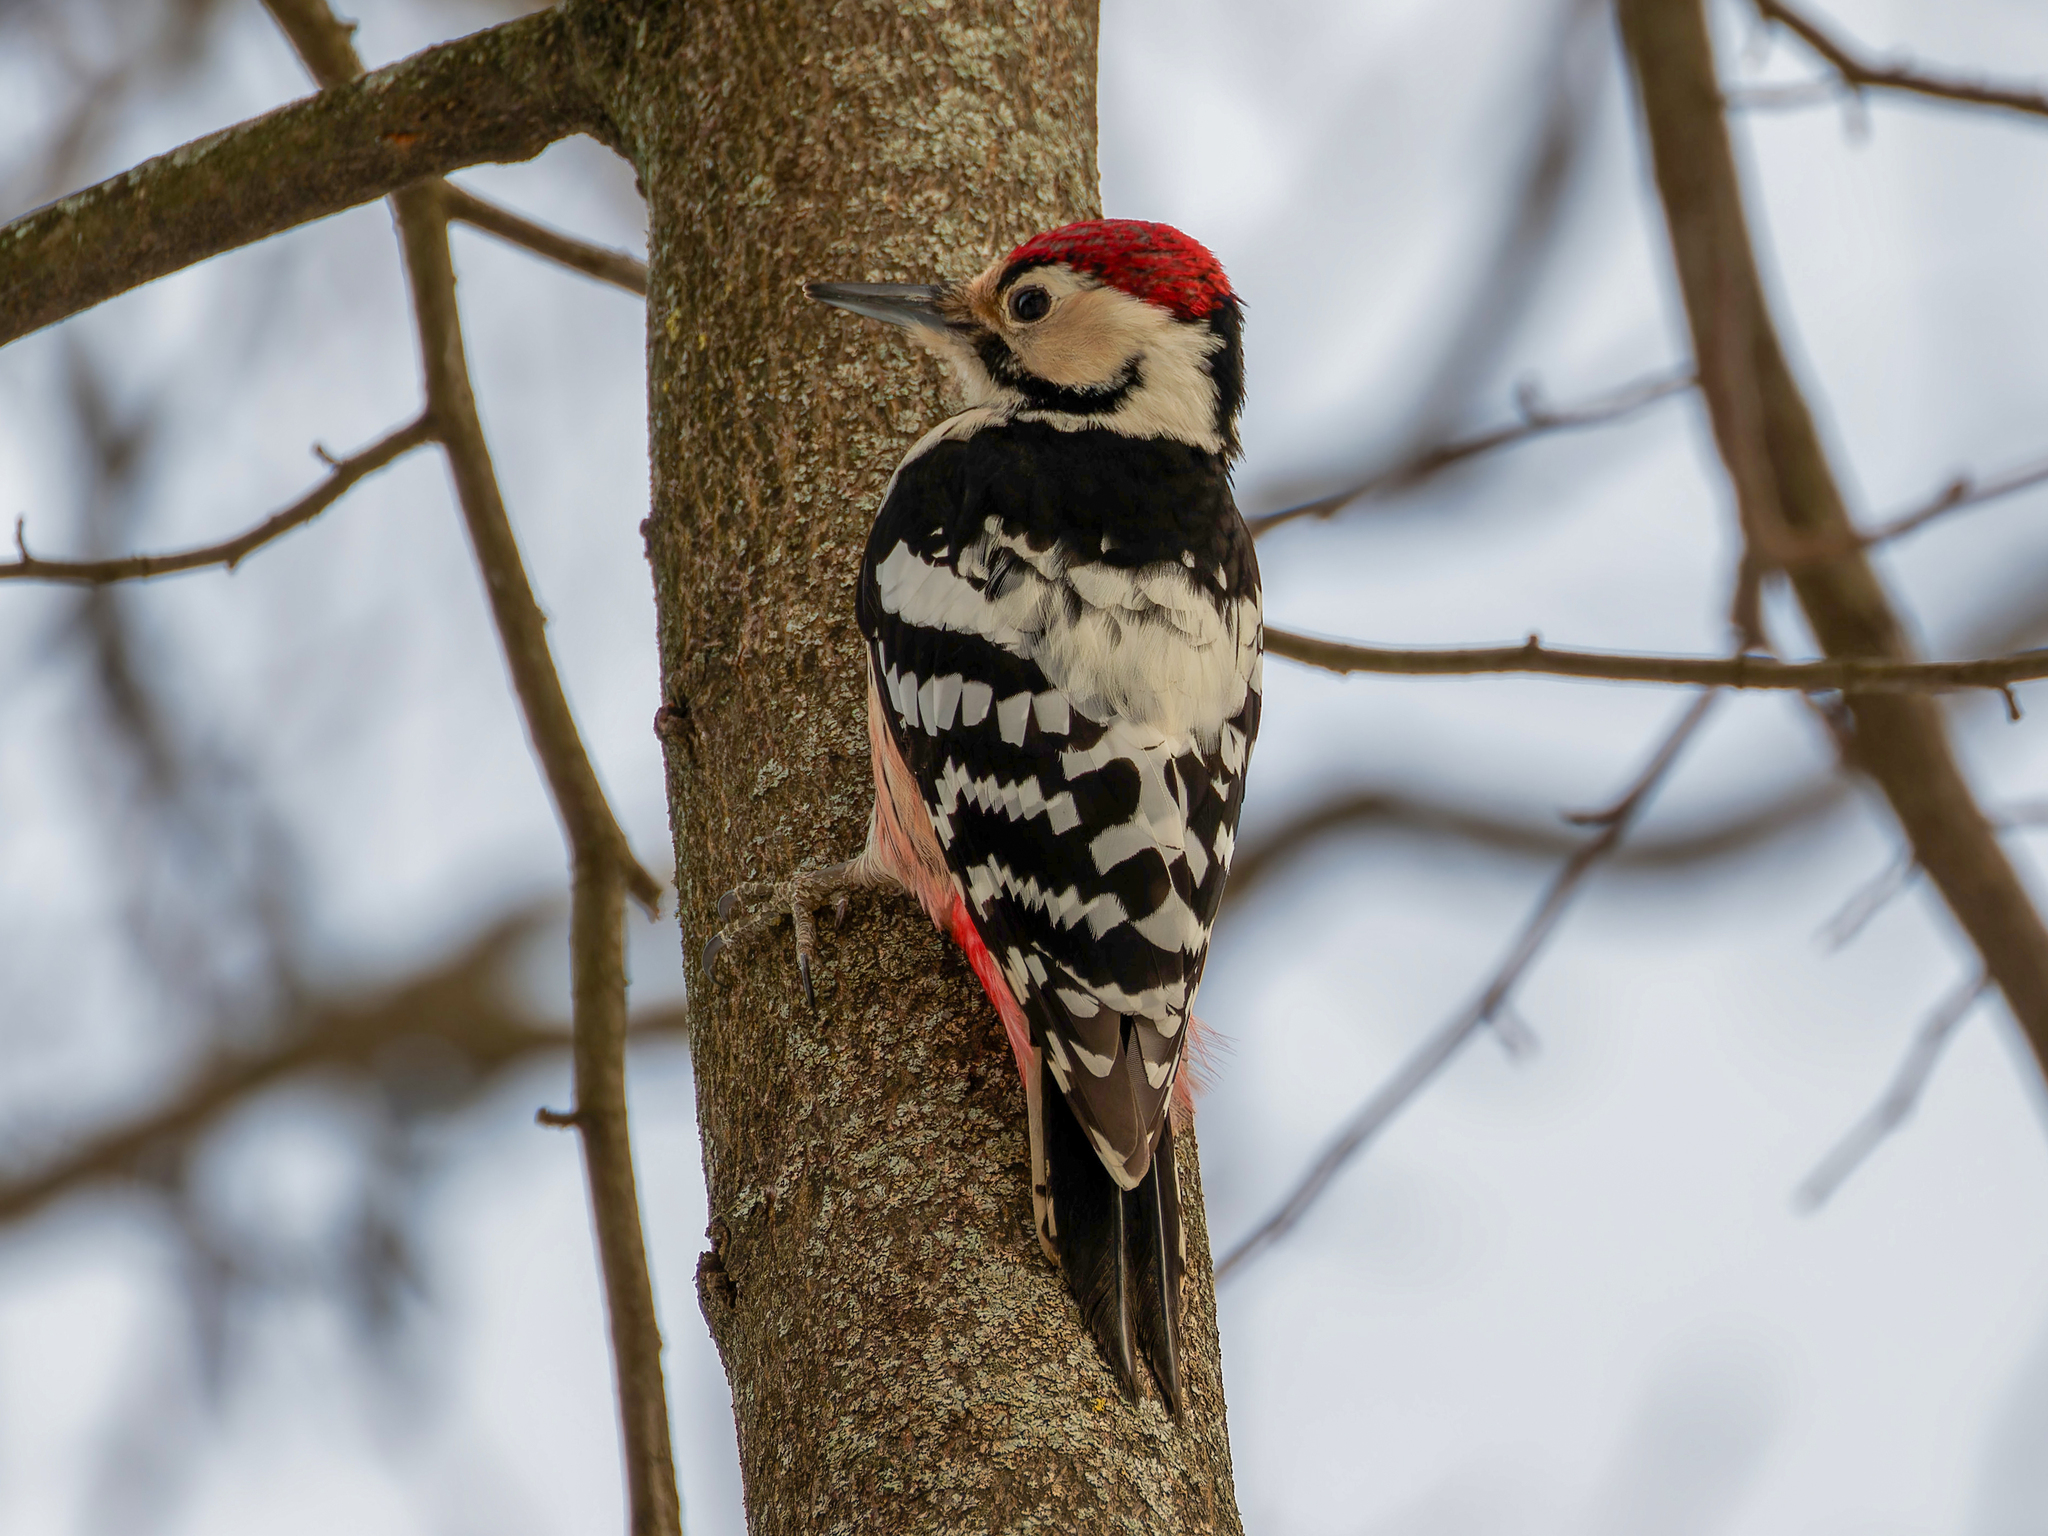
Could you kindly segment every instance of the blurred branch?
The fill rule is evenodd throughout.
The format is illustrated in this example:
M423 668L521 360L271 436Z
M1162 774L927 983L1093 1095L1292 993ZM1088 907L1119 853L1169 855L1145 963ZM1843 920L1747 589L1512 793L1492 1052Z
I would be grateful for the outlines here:
M577 82L576 49L562 13L550 9L434 48L174 150L0 228L0 345L169 273L378 197L438 173L482 162L527 160L558 139L600 126L600 114Z
M1819 938L1829 950L1844 949L1888 906L1910 887L1920 869L1909 848L1896 855L1886 867L1856 890L1821 928Z
M412 297L430 418L446 451L460 506L527 726L570 845L572 869L571 945L576 1105L568 1117L581 1135L605 1292L623 1437L630 1528L635 1536L681 1536L681 1513L671 1446L660 1338L632 1159L624 1084L626 1000L623 903L628 890L654 912L661 887L638 863L604 796L578 732L546 641L545 620L528 582L476 407L467 366L451 251L446 184L429 179L392 197ZM329 88L362 73L348 27L336 19L326 0L266 0L267 7L316 77Z
M2048 483L2048 460L2038 460L1985 481L1966 474L1958 474L1941 491L1917 507L1896 515L1867 533L1852 529L1831 538L1788 541L1777 553L1780 568L1823 562L1842 554L1886 544L1909 535L1957 511L1973 509Z
M1736 500L1745 542L1767 560L1777 549L1856 536L1804 396L1783 354L1758 271L1721 101L1703 0L1619 0L1620 29L1639 91L1643 119L1711 424ZM2048 931L1957 764L1939 707L1930 697L1860 690L1846 693L1845 760L1882 788L1913 851L2002 990L2040 1060L2048 1060ZM1793 565L1785 572L1822 651L1854 668L1910 666L1913 657L1899 615L1862 549Z
M1838 73L1843 83L1856 93L1870 88L1900 91L1965 105L1988 107L2038 116L2048 116L2048 93L1982 80L1930 75L1901 64L1880 65L1866 62L1822 26L1782 0L1754 0L1760 15L1789 29Z
M251 552L317 517L361 480L435 437L433 424L425 416L342 461L328 460L333 469L328 478L305 497L230 540L181 552L85 561L48 560L31 555L25 544L25 519L16 520L17 560L0 563L0 579L21 579L97 585L189 571L219 565L231 571Z
M1371 790L1336 796L1313 805L1263 833L1249 846L1241 843L1233 859L1225 902L1235 907L1303 857L1328 847L1332 836L1369 829L1462 842L1512 856L1547 859L1569 856L1579 843L1566 825L1489 807L1430 801L1407 793ZM1791 787L1764 804L1696 830L1632 840L1609 858L1610 868L1665 872L1694 870L1710 861L1739 856L1820 818L1845 800L1848 781L1832 773Z
M1572 818L1583 825L1598 826L1598 832L1579 847L1555 875L1485 988L1465 1010L1441 1027L1353 1114L1302 1178L1272 1212L1230 1250L1215 1268L1218 1285L1297 1226L1344 1166L1398 1114L1476 1034L1501 1012L1593 869L1613 851L1704 722L1720 693L1708 690L1692 701L1654 752L1647 766L1618 801L1601 812Z
M2004 690L2017 683L2048 677L2048 650L2030 651L2007 657L1951 662L1882 661L1845 658L1790 663L1748 654L1720 658L1622 654L1548 649L1533 635L1521 645L1465 649L1401 649L1364 646L1267 629L1266 652L1340 674L1451 675L1532 674L1605 681L1863 694L1923 692L1973 688Z
M1947 1042L1992 983L1989 977L1979 972L1945 998L1919 1030L1884 1095L1872 1109L1854 1125L1799 1186L1794 1196L1795 1209L1810 1213L1822 1207L1876 1148L1910 1118Z
M1547 435L1619 423L1655 403L1689 390L1695 382L1691 371L1652 374L1571 406L1549 407L1533 385L1517 391L1517 421L1419 451L1405 461L1338 492L1288 508L1246 519L1247 526L1256 538L1286 523L1309 518L1326 519L1358 500L1401 492L1461 463Z
M645 297L648 276L646 263L631 255L571 237L513 213L451 183L444 183L443 195L448 218L472 226L510 244L614 286Z
M519 1015L501 997L507 962L542 916L528 908L511 914L434 968L362 1000L309 1006L275 1030L277 1042L259 1051L224 1056L134 1122L107 1131L29 1174L0 1181L0 1225L19 1222L55 1200L90 1184L140 1177L263 1089L309 1073L338 1068L376 1077L400 1094L417 1091L393 1075L393 1048L408 1040L432 1040L453 1048L479 1080L535 1054L564 1050L571 1044L566 1025L535 1023ZM687 1035L687 1013L678 1006L649 1012L635 1023L635 1033Z
M546 622L527 577L477 412L468 373L439 184L428 181L394 197L410 282L426 380L427 412L446 451L457 496L530 737L576 859L597 856L616 864L632 895L651 912L657 910L662 886L637 861L609 806L582 741L546 640ZM268 0L274 12L291 10L299 0ZM324 12L326 0L310 0Z

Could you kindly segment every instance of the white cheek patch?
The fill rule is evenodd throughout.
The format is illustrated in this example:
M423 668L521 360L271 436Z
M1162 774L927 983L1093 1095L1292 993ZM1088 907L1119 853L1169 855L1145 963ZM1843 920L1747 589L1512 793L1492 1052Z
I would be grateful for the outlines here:
M1209 361L1224 344L1223 338L1206 325L1183 323L1161 308L1113 289L1095 289L1081 297L1088 308L1085 332L1072 347L1062 346L1049 333L1042 348L1023 336L1013 342L1026 369L1068 387L1105 387L1135 363L1138 381L1112 411L1082 414L1020 408L1016 415L1067 430L1107 429L1138 438L1170 438L1219 454L1225 448L1217 424L1220 397Z

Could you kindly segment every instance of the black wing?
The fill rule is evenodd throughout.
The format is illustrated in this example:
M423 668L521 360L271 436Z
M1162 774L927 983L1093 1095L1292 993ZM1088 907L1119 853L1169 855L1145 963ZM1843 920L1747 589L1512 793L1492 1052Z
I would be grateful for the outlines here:
M1231 854L1258 711L1258 574L1219 463L1196 451L1163 444L1149 457L1114 435L1005 424L932 446L899 469L871 537L861 579L859 616L890 731L919 785L952 873L1094 1150L1123 1190L1142 1180L1167 1112ZM1150 694L1117 693L1124 675L1149 670L1164 681ZM1175 690L1200 694L1190 719Z

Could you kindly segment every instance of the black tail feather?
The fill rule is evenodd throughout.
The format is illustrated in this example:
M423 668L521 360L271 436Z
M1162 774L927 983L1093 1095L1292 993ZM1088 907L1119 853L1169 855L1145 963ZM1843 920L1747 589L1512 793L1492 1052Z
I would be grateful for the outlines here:
M1055 1240L1066 1281L1110 1366L1126 1390L1135 1394L1135 1374L1127 1293L1127 1228L1123 1194L1109 1177L1055 1081L1042 1082L1048 1186L1054 1215Z
M1185 1269L1178 1184L1175 1178L1170 1126L1164 1129L1146 1177L1135 1191L1123 1192L1111 1178L1046 1067L1041 1089L1046 1178L1053 1214L1053 1238L1068 1285L1111 1370L1129 1397L1139 1396L1140 1349L1170 1410L1178 1416L1185 1398L1180 1372L1180 1297Z
M1185 1400L1180 1370L1180 1320L1185 1261L1180 1193L1174 1160L1173 1131L1170 1122L1162 1128L1147 1177L1125 1200L1133 1209L1134 1263L1132 1267L1136 1302L1136 1333L1170 1411L1178 1418Z

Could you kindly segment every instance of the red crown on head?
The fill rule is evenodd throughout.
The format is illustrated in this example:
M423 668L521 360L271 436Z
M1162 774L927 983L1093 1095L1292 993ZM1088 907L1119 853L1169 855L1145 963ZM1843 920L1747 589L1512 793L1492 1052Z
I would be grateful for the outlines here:
M1070 224L1034 236L1011 252L1007 265L1012 272L1021 265L1060 263L1095 276L1110 286L1167 309L1183 320L1202 319L1224 301L1236 298L1220 263L1204 246L1167 224L1134 220L1094 220Z

